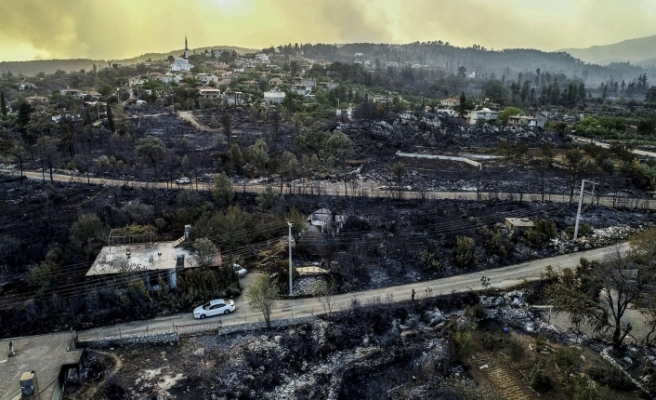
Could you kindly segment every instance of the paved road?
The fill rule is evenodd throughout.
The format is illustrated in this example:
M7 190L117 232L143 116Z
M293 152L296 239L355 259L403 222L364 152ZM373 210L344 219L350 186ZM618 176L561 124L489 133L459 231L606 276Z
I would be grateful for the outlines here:
M527 201L542 200L542 195L537 193L526 193L522 194L503 192L434 192L406 191L400 192L396 191L359 188L353 191L320 186L293 186L282 189L286 193L313 195L324 195L354 197L397 198L400 196L405 199L424 199L428 200L447 199L472 200L484 200L494 198L504 200L522 200ZM102 178L96 177L74 176L59 174L53 174L53 181L112 186L124 186L165 189L170 185L165 182L149 182ZM656 209L656 200L622 197L602 196L594 199L601 205L608 207L620 207L644 209ZM566 194L552 194L546 193L543 200L558 203L570 203L570 197ZM263 185L252 185L248 186L235 185L235 191L250 193L259 193L266 187ZM204 183L185 185L177 185L179 189L196 190L211 190L211 184ZM24 172L25 176L30 179L43 180L42 172ZM279 191L279 185L271 185L274 190ZM50 178L48 172L44 175L47 182ZM578 195L574 195L573 201L578 202ZM584 200L589 201L589 197Z
M572 135L569 136L576 141L582 143L592 143L603 148L609 149L611 145L607 143L588 138ZM645 151L645 150L634 149L630 152L639 156L643 156L652 157L656 158L656 152Z
M557 256L491 270L483 271L440 279L390 287L344 294L332 297L333 311L348 309L352 303L353 299L357 299L358 303L364 305L382 302L395 302L410 300L411 290L415 290L417 299L441 295L482 289L480 281L482 274L490 278L491 287L504 289L516 286L524 282L538 280L549 264L557 271L566 267L575 268L582 257L592 260L602 260L617 250L617 245L602 248ZM190 312L173 316L144 321L138 321L109 327L105 327L79 332L80 340L110 336L169 330L175 328L192 329L196 326L218 321L219 319L194 320ZM272 314L272 320L282 320L293 317L309 316L326 312L323 304L324 298L309 298L307 299L283 300L276 301ZM258 322L263 320L262 315L248 308L243 296L236 301L237 311L220 319L223 326L233 325L248 322ZM629 246L626 242L619 246L621 251L626 252ZM242 282L247 289L250 281ZM254 280L254 276L245 279Z

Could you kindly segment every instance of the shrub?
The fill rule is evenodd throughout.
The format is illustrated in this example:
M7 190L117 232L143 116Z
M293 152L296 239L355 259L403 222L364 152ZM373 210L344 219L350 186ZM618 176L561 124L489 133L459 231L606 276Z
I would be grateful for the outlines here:
M452 338L456 349L456 353L460 359L464 358L468 356L472 353L473 349L473 334L469 331L458 331L452 334Z
M508 345L509 354L511 359L516 362L521 360L524 358L525 352L524 347L516 340L511 338L508 342L507 347Z
M457 237L457 248L455 254L455 260L457 265L464 268L472 266L476 264L477 260L474 254L475 246L475 242L473 238L467 237Z
M537 392L542 394L548 392L553 389L553 382L550 376L544 371L542 363L538 362L528 376L527 381L528 385L532 388Z
M555 226L553 222L547 219L535 219L533 220L535 227L528 229L524 232L524 237L529 241L538 244L544 244L550 240L556 237L557 233Z
M422 251L420 254L420 260L422 268L432 271L441 271L441 264L435 257L434 253L427 251Z
M614 368L607 368L593 367L588 372L590 377L602 384L614 390L627 391L631 391L636 389L635 384L629 379L621 371Z
M590 225L586 223L583 223L579 225L578 237L583 237L592 235L594 233L594 229ZM575 226L570 226L565 229L565 233L570 237L573 238Z
M588 378L584 376L579 376L575 379L574 386L574 393L573 400L611 400L613 397L613 393L609 388L596 385Z

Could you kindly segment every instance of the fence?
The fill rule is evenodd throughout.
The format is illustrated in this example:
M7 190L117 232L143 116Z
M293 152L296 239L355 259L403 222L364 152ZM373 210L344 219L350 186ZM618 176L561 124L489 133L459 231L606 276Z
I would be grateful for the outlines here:
M422 190L408 191L402 190L359 187L353 183L344 183L343 187L334 185L330 187L317 181L310 181L306 184L298 185L285 185L281 186L274 183L270 186L276 191L283 194L313 196L361 197L376 198L407 199L436 200L445 199L482 201L496 199L522 202L527 201L545 201L557 203L577 203L579 197L576 193L572 198L567 194L511 192L484 192L480 191L466 192L438 192ZM57 180L71 183L88 184L95 184L107 186L119 186L137 188L181 189L211 191L212 183L193 183L186 185L179 185L169 182L159 182L137 181L126 179L108 179L100 177L74 176L56 175ZM603 196L595 195L592 201L602 206L615 208L656 210L656 200L645 198L635 198L615 196ZM238 184L234 183L234 191L244 193L260 193L267 185ZM41 174L30 173L29 177L41 179Z

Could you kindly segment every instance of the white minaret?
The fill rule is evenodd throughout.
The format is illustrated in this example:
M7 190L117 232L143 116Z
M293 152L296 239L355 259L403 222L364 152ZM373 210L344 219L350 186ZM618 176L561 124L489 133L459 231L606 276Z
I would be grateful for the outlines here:
M187 60L188 60L188 47L187 38L185 34L185 44L184 59Z

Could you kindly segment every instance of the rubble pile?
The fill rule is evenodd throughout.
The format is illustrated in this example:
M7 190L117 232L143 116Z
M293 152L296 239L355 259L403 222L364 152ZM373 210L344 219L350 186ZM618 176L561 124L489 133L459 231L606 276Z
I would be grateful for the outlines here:
M625 225L621 225L600 229L595 229L592 235L585 237L581 237L576 240L570 239L568 235L563 232L560 237L551 240L550 246L558 252L558 254L563 254L600 247L611 245L620 241L628 239L632 235L643 231L646 227L642 225L635 227Z

